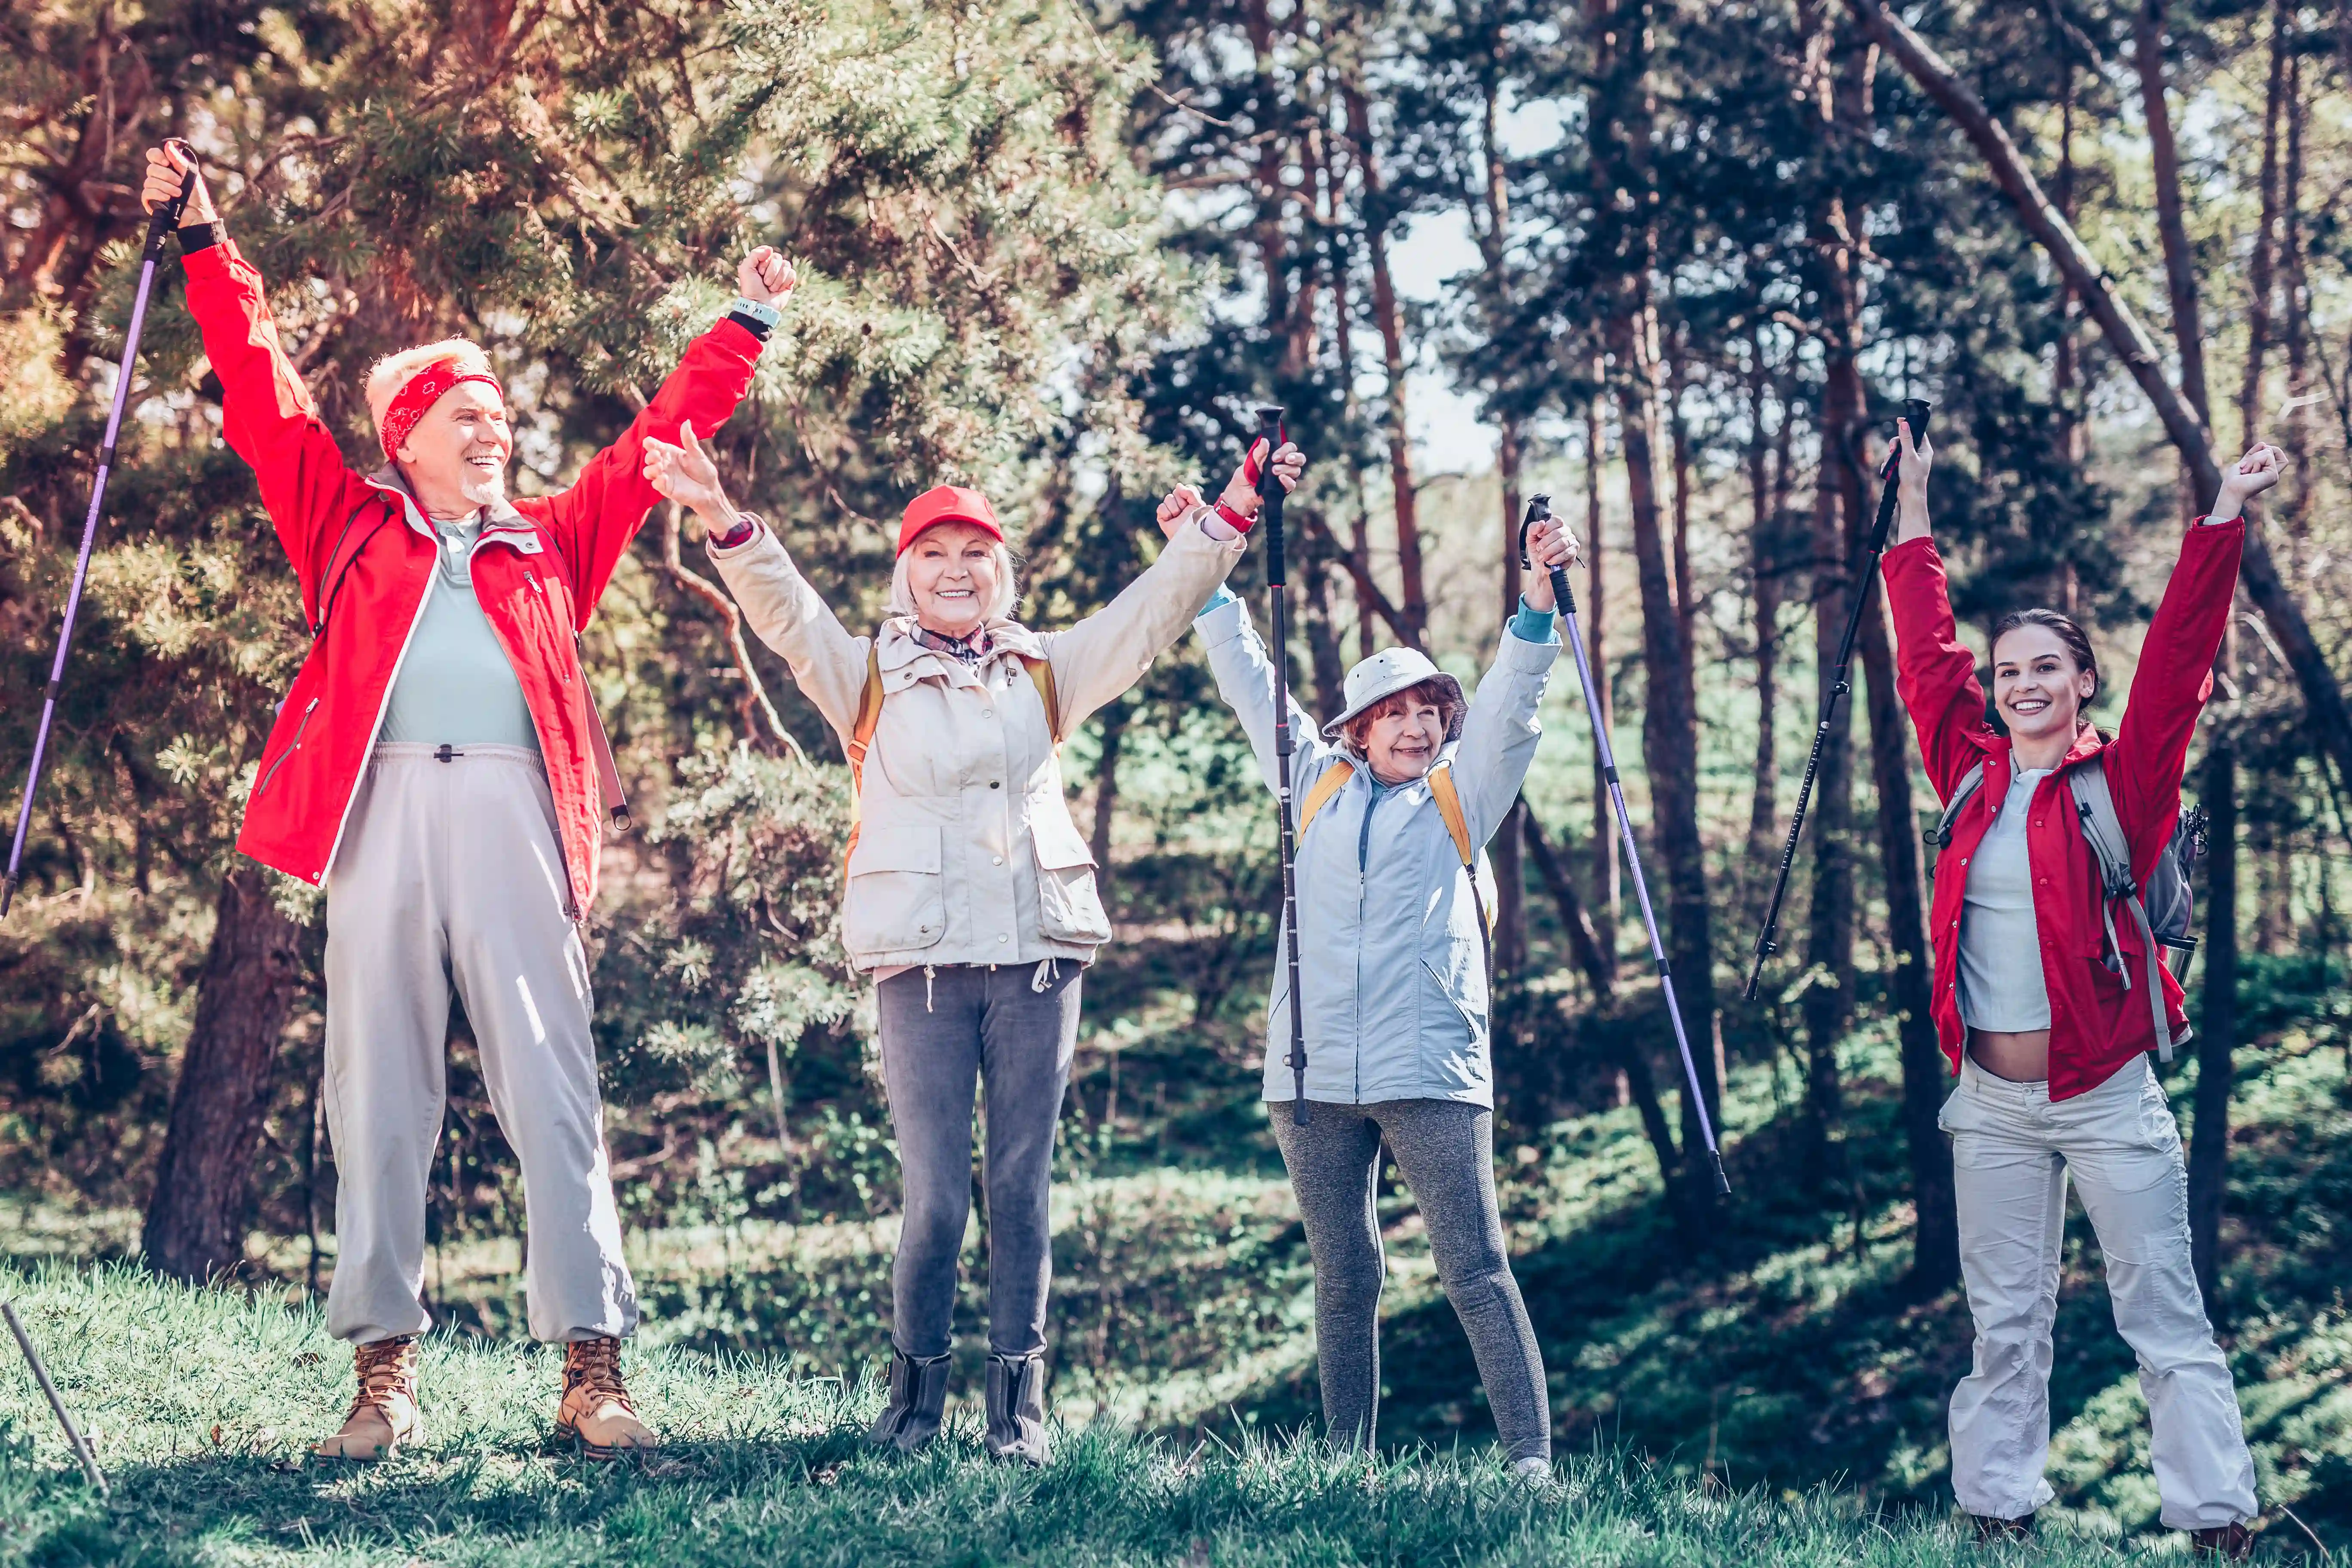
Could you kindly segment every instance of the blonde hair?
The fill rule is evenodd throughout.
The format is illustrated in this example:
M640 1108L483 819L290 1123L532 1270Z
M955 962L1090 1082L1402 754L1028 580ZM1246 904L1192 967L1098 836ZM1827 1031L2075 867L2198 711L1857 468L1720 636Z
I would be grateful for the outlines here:
M991 548L996 569L996 590L985 610L982 624L991 625L1009 619L1019 600L1016 563L1009 545L999 540ZM909 563L913 546L910 542L908 550L900 553L896 560L887 606L887 613L894 616L914 616L919 614L909 584Z
M487 351L468 339L453 338L401 350L377 360L367 374L364 390L373 420L381 435L384 416L395 394L416 374L428 365L447 362L467 372L492 373Z

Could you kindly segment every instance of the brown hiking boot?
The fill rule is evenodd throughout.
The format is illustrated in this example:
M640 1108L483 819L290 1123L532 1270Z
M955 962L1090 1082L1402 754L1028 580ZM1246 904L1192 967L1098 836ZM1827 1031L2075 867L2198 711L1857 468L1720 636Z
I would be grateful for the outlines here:
M2196 1559L2229 1562L2242 1562L2249 1559L2255 1535L2246 1522L2234 1522L2225 1526L2199 1530L2191 1532L2192 1553Z
M400 1447L422 1441L424 1434L416 1401L417 1341L413 1335L354 1346L358 1392L340 1431L314 1446L311 1452L320 1458L371 1462L392 1457Z
M601 1459L638 1457L657 1447L658 1438L640 1419L620 1373L621 1340L602 1336L571 1342L566 1348L562 1394L556 1423L556 1436L572 1441L588 1458Z
M1992 1516L1971 1515L1976 1543L1980 1546L1991 1546L2011 1542L2031 1541L2034 1531L2035 1515L2030 1514L2013 1519Z

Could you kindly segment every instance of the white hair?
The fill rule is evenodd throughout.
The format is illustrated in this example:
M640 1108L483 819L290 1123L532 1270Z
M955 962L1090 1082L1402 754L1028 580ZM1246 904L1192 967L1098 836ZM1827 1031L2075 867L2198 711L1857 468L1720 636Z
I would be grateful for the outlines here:
M992 547L996 571L996 591L984 612L982 625L992 625L1010 618L1019 598L1016 578L1016 564L1008 544L999 540ZM896 616L915 616L919 613L909 584L910 549L900 553L896 560L887 606L887 614Z
M364 389L372 417L380 434L384 416L394 395L418 371L431 364L448 361L467 372L492 373L492 366L485 349L467 339L453 338L401 350L378 359L367 374Z

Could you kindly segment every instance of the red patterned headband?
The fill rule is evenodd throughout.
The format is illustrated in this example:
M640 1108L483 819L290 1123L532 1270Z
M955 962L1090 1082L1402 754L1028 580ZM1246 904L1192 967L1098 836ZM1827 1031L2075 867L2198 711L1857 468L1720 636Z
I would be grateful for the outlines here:
M396 454L425 414L440 397L457 386L469 382L488 384L503 397L501 384L489 372L464 369L457 361L445 360L426 365L403 384L392 398L381 421L381 446L388 459L396 460Z

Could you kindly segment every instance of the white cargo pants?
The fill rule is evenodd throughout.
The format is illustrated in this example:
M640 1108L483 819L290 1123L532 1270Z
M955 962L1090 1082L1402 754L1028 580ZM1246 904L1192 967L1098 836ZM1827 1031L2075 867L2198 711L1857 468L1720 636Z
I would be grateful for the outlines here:
M443 763L427 745L380 745L363 773L327 889L325 1103L338 1173L337 1258L327 1308L331 1333L356 1343L423 1331L430 1322L422 1304L427 1182L444 1120L446 1053L452 980L477 1037L485 1079L499 1127L520 1159L527 1206L525 1282L530 1335L549 1343L632 1332L639 1316L607 1170L584 955L570 920L551 797L537 754L522 747L466 746Z
M1959 1083L1944 1106L1939 1123L1952 1137L1961 1262L1975 1330L1973 1369L1956 1387L1948 1412L1954 1484L1959 1504L1971 1514L2017 1519L2053 1500L2043 1473L2051 1435L2048 1394L2067 1184L2072 1174L2101 1247L2116 1328L2135 1352L2153 1426L2151 1455L2165 1527L2189 1531L2221 1526L2255 1517L2254 1473L2230 1372L2206 1316L2191 1262L2184 1164L2179 1131L2161 1086L2141 1056L2091 1092L2053 1104L2045 1084L2004 1081L1964 1058Z

